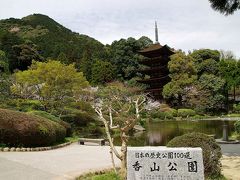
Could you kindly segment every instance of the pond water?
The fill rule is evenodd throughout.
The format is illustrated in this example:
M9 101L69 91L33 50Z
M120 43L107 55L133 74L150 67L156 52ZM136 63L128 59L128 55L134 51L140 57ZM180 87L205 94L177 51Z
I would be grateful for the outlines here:
M223 132L223 124L227 125L228 133L230 136L234 131L234 125L235 121L212 120L183 120L181 121L166 121L150 122L147 124L146 131L144 132L140 132L134 133L131 137L129 141L129 145L134 146L163 146L167 144L170 140L177 136L192 132L199 132L204 133L210 135L214 135L216 139L218 139L222 138ZM116 139L115 142L120 145L119 143L120 141Z

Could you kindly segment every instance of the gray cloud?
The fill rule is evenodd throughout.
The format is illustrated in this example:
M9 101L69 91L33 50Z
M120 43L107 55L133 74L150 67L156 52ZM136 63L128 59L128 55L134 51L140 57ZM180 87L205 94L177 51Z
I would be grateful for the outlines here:
M226 17L212 10L208 0L155 0L60 0L1 0L0 13L0 19L12 17L20 18L33 13L39 13L46 14L70 29L77 32L88 35L104 43L110 43L121 38L133 37L138 38L144 35L154 39L154 21L157 20L159 28L159 38L161 44L167 44L176 49L182 49L186 51L194 49L205 48L232 50L240 58L240 38L239 34L240 30L240 13L238 12L231 16Z

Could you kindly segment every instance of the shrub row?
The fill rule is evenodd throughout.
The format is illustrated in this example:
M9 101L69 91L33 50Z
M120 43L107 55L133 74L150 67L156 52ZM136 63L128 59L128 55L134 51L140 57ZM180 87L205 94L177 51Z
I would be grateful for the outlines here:
M196 115L196 112L194 110L190 109L180 109L176 110L171 108L165 108L162 110L154 111L150 114L152 118L167 119L173 119L175 117L179 117L186 118L191 117Z
M24 113L4 109L0 109L0 143L4 143L8 146L18 147L21 146L25 147L48 146L54 144L54 143L63 141L66 135L66 129L61 125L57 123L44 118L26 114Z
M46 147L42 147L28 148L21 148L9 147L11 148L7 147L3 148L0 147L0 153L1 151L4 152L23 152L38 151L42 151L51 150L63 147L71 144L71 142L66 142L68 143L65 143L53 146Z

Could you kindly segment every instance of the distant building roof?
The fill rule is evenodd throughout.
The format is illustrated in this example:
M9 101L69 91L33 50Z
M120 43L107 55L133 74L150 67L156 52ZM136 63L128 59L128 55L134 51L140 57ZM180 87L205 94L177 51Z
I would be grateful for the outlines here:
M148 47L138 52L141 54L146 57L151 57L149 58L155 57L166 54L166 55L170 55L174 54L174 49L170 48L169 46L165 45L163 46L159 44L161 43L158 43L151 45Z

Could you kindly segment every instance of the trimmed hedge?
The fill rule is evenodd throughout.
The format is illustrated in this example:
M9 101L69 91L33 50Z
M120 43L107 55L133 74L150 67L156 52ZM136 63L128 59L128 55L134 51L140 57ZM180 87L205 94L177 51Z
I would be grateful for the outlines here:
M70 124L66 122L65 122L59 118L47 112L43 111L29 111L31 112L27 112L27 114L30 114L42 117L58 123L64 127L65 127L66 131L66 136L69 137L72 135L72 129Z
M164 120L165 119L172 119L177 116L177 110L170 108L165 108L164 110L160 109L162 110L156 110L151 112L150 116L153 118L156 118Z
M3 143L7 145L16 147L20 146L27 147L48 146L63 141L66 135L66 129L61 125L57 123L44 118L35 116L20 112L4 109L0 109L0 143Z
M170 141L167 145L167 147L201 147L203 152L203 156L204 170L205 176L210 177L219 177L221 174L221 164L220 159L222 155L220 146L218 145L214 139L210 137L205 134L199 133L188 133L190 134L185 134L181 136L176 137Z

